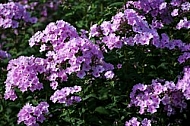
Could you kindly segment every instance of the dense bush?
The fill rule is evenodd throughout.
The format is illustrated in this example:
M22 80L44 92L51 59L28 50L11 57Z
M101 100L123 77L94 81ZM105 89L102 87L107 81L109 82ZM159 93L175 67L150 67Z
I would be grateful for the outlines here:
M58 0L53 1L47 0L42 0L35 2L28 0L19 1L9 0L0 4L0 31L1 35L0 40L0 105L0 125L25 125L30 126L47 125L60 126L64 125L73 126L124 126L136 126L140 125L145 126L162 126L173 125L171 126L189 125L189 121L190 77L190 72L189 61L190 56L189 33L190 23L189 19L190 3L186 0L151 0L126 1L110 0L83 0L79 1L69 0L64 1Z

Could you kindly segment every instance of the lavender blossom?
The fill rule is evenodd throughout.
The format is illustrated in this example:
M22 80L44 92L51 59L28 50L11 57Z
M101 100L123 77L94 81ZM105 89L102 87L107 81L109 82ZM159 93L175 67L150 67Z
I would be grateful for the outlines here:
M23 19L24 22L35 23L37 22L37 18L35 17L31 17L30 13L26 11L26 10L21 4L14 2L8 2L10 3L0 4L0 27L3 27L4 29L9 28L18 28L19 26L19 21L22 21Z
M71 105L76 102L80 102L81 100L82 99L78 96L70 96L73 94L81 91L81 87L79 86L75 86L73 87L65 87L60 90L56 90L52 96L51 95L50 100L54 103L63 103L67 106Z
M17 116L18 118L17 123L20 124L21 122L25 122L23 123L27 126L39 126L39 123L43 123L44 119L45 121L45 117L44 115L48 114L49 110L48 109L49 106L47 102L41 102L35 107L28 103L20 110Z
M14 89L16 87L17 87L23 92L30 90L31 91L40 90L43 88L43 84L42 83L41 84L37 75L42 74L44 71L45 73L45 60L41 58L36 58L32 56L30 57L26 57L22 56L17 59L13 59L9 61L9 63L7 67L8 72L6 82L5 80L6 88L4 96L5 99L15 100L16 99L16 95Z

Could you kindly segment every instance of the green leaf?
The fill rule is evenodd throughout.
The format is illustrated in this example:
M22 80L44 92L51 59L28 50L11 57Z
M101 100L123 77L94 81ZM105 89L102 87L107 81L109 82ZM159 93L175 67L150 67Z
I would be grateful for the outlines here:
M97 98L96 94L88 94L90 95L85 95L87 96L83 98L83 101L88 100L90 98Z
M0 105L0 114L3 110L3 107L4 106Z
M125 2L114 2L114 3L109 6L111 7L122 6L124 3Z
M96 108L95 111L96 112L100 114L103 114L108 115L109 113L104 107L100 106Z

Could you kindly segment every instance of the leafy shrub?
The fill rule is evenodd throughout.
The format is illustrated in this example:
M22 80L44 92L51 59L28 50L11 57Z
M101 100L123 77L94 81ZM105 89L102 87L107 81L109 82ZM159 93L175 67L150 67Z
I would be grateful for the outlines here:
M36 24L27 24L20 20L21 26L7 29L1 27L1 48L12 56L11 59L0 59L1 66L0 77L0 83L1 85L0 92L1 99L0 110L1 115L0 120L0 125L61 125L106 126L110 125L121 126L139 125L146 126L151 125L155 126L166 125L187 125L189 117L189 56L189 17L190 3L184 0L173 0L171 1L157 0L119 1L114 0L90 1L86 0L76 1L71 0L65 1L52 1L44 0L39 2L27 1L19 1L21 5L28 5L26 10L39 19ZM40 11L42 6L44 11Z

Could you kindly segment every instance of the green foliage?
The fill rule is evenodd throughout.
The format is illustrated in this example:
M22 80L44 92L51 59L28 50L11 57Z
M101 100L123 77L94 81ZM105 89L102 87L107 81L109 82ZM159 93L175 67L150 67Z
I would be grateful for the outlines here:
M105 20L109 20L118 10L118 8L121 8L125 2L124 0L84 0L78 0L80 1L72 0L68 0L61 6L59 11L55 13L55 20L62 19L70 23L75 26L78 30L81 29L89 30L90 26L96 23L100 23ZM57 16L58 15L60 16Z

